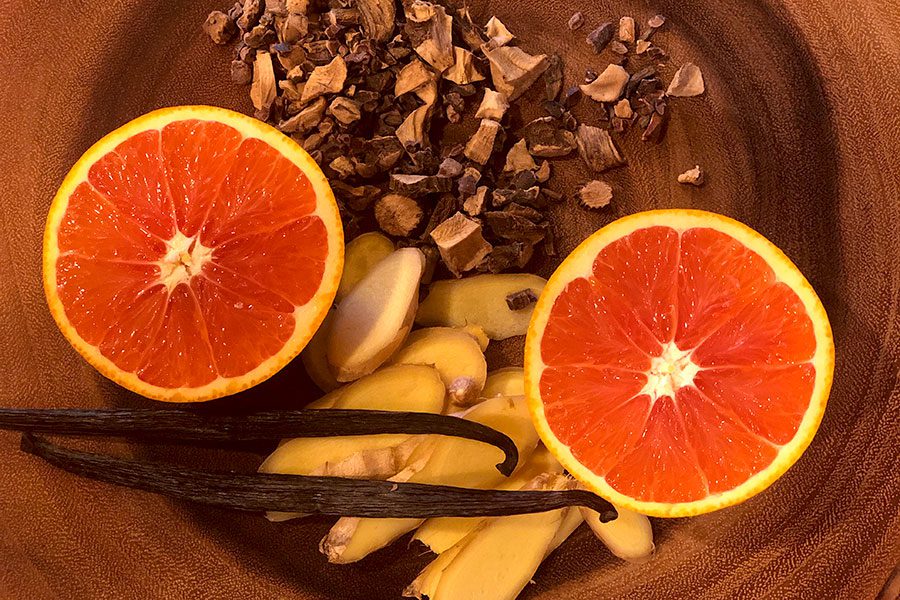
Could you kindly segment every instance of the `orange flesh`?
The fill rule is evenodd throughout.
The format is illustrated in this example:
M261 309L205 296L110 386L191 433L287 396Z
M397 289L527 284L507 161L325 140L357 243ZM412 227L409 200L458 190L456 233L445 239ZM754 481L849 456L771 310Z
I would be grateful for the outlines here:
M313 212L316 208L316 193L302 170L262 140L244 137L234 128L214 121L182 120L131 137L97 161L71 195L58 233L57 290L69 320L80 336L123 370L134 373L146 383L167 388L204 386L217 378L243 375L281 350L295 329L294 309L309 302L322 282L328 248L325 224Z
M815 370L812 361L816 346L813 324L796 292L778 280L769 265L758 255L727 234L708 228L692 228L680 233L666 226L642 228L604 247L594 261L592 275L571 281L553 304L539 348L545 367L539 382L545 417L557 439L570 448L574 457L618 492L641 501L672 503L690 502L733 489L771 464L780 448L794 437L812 398Z

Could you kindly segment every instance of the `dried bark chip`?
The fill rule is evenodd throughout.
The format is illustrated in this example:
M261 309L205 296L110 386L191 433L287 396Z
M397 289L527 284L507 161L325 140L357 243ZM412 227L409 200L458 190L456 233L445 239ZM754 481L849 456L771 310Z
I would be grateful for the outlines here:
M600 54L606 47L612 39L613 35L613 27L612 23L607 22L602 24L597 28L588 34L586 40L589 45L591 45L596 54Z
M695 167L677 176L677 181L682 184L698 186L702 186L705 180L705 176L700 166L696 165Z
M252 82L252 67L243 61L239 60L232 60L230 69L232 82L238 85L246 85Z
M593 82L581 86L582 92L597 102L615 102L621 97L630 77L627 71L622 66L610 64Z
M631 98L637 92L643 89L645 93L658 85L658 79L656 79L657 72L654 67L648 66L632 74L625 89L625 98ZM640 87L645 82L651 82L654 80L657 82L648 86Z
M569 131L560 127L560 122L552 117L541 117L530 122L523 127L520 133L526 141L528 150L531 155L544 158L550 158L566 156L576 149L576 137Z
M315 67L311 73L302 94L301 101L305 103L325 94L332 94L341 92L346 81L347 75L347 67L343 57L339 55L333 58L327 65Z
M524 217L503 211L488 211L483 214L486 224L493 234L500 238L512 241L536 243L542 240L545 235L545 229Z
M542 195L548 199L553 202L561 202L566 198L562 193L552 190L548 188L542 188Z
M567 23L568 28L573 31L578 29L583 26L585 20L582 12L578 11L571 15Z
M328 165L333 171L342 177L346 178L352 176L355 172L355 168L351 160L347 157L342 155L331 161Z
M622 42L630 44L635 42L636 36L636 31L635 22L633 18L629 16L625 16L620 19L618 33L618 39Z
M650 18L647 23L649 27L653 29L657 29L663 26L666 21L664 16L659 14Z
M495 47L499 47L504 46L514 39L514 36L508 29L496 16L492 16L486 24L485 28L490 45L491 44Z
M463 204L463 210L472 217L477 216L482 213L488 200L489 188L486 186L479 186L474 194L467 197Z
M545 97L547 101L554 101L558 98L562 88L564 73L564 64L562 59L557 53L548 57L548 66L542 77L545 85Z
M634 113L630 105L630 101L626 99L621 99L615 106L614 111L616 116L622 119L631 119Z
M406 7L407 26L406 31L416 53L437 71L442 73L454 64L454 56L452 40L452 19L446 12L443 6L429 3L422 0L416 0Z
M482 176L480 172L473 167L466 167L462 175L459 179L457 184L458 190L461 196L466 197L476 193L476 186Z
M361 14L359 10L354 8L332 8L325 14L332 25L344 27L359 25L361 21ZM267 9L271 1L271 0L267 0Z
M430 234L440 252L442 258L449 269L455 276L459 277L464 273L477 267L492 250L492 246L483 237L481 224L477 221L467 217L462 212L456 212L453 216L436 227Z
M627 46L623 43L619 41L612 41L609 46L611 51L621 56L625 56L629 51Z
M625 164L609 133L600 128L583 124L578 127L576 134L578 151L581 157L590 169L597 172L602 172Z
M566 89L566 90L563 94L562 103L565 108L569 109L576 105L582 94L580 86L574 85Z
M503 46L491 49L488 44L483 47L484 52L490 63L492 79L495 89L505 94L509 101L514 101L526 91L549 67L548 57L544 54L533 56L516 47Z
M543 160L539 168L535 172L535 176L536 180L540 183L544 183L548 181L551 175L551 167L549 161ZM547 189L542 191L546 193Z
M260 111L268 111L277 96L276 82L272 60L272 56L267 52L258 52L254 62L252 83L250 93L251 100L255 108Z
M517 173L521 171L530 171L538 168L531 154L528 152L526 139L521 139L512 146L507 154L503 171Z
M479 272L499 273L512 268L523 269L533 256L533 244L524 242L515 242L509 244L495 245L493 251L478 268Z
M492 198L492 205L496 208L502 208L514 203L540 208L544 208L547 204L538 186L533 186L526 189L517 188L513 187L509 188L498 188L493 191Z
M411 112L403 122L396 130L395 134L405 149L413 146L424 147L426 143L426 123L430 110L430 105L423 105Z
M398 194L387 194L376 201L374 208L375 218L380 228L387 234L400 237L408 236L421 223L423 216L423 212L420 206L414 199Z
M534 208L513 202L504 207L503 211L507 213L523 217L536 224L540 224L545 221L545 217L543 213Z
M245 0L243 4L241 15L238 19L236 23L240 30L247 31L254 27L258 22L262 12L262 8L260 0Z
M431 232L439 225L451 217L458 210L458 200L451 194L442 194L439 198L432 211L425 229L421 237L422 241L430 238ZM443 181L450 181L446 179Z
M642 135L642 140L656 142L661 138L665 119L663 115L658 112L654 112L651 116L649 121Z
M530 289L526 289L508 294L506 298L506 304L510 310L515 311L526 309L538 300L538 296Z
M292 43L298 42L309 33L309 18L304 14L295 14L291 13L284 18L277 30L279 40L283 42Z
M211 39L215 44L224 45L228 43L237 35L238 29L234 22L226 13L219 11L211 11L203 25L203 30Z
M396 19L396 9L394 0L356 0L356 5L360 13L364 32L368 37L381 42L387 42L393 33Z
M437 175L440 177L444 177L455 178L462 175L464 167L460 162L450 157L446 157L441 163Z
M345 125L348 125L357 121L361 118L362 113L359 103L351 99L343 97L336 97L330 105L327 112L335 118L339 122Z
M464 151L464 155L471 160L479 164L483 165L488 162L493 152L494 146L500 127L498 122L491 119L482 119L479 128L467 143Z
M435 75L422 61L415 58L402 68L397 76L394 89L394 95L398 97L404 94L415 91L421 88L425 85L435 80Z
M476 67L473 54L467 50L457 46L453 46L454 58L454 63L443 75L445 79L460 85L464 85L479 81L483 81L485 77Z
M612 191L612 187L604 181L597 180L593 180L584 185L578 192L578 197L581 204L585 207L595 209L607 206L611 201L613 196Z
M262 49L278 39L274 32L263 25L256 25L242 36L242 42L254 49Z
M418 198L433 193L438 193L449 192L452 187L452 180L446 178L435 176L402 174L396 173L390 175L390 189L396 193L414 198Z
M666 95L676 97L691 97L703 94L705 90L705 85L701 70L694 63L686 63L677 70L666 92Z
M500 122L510 105L507 97L504 93L485 88L484 95L482 101L475 115L476 118L485 119L491 119Z
M637 55L641 55L647 52L650 48L652 44L646 40L640 40L636 43L635 52Z
M321 122L325 112L327 104L324 98L319 98L304 108L299 113L278 124L278 129L285 133L294 133L303 134L317 126Z
M457 9L456 15L453 20L453 24L457 31L460 37L472 51L479 51L482 45L488 41L482 36L481 28L474 24L467 6L463 5L461 8Z

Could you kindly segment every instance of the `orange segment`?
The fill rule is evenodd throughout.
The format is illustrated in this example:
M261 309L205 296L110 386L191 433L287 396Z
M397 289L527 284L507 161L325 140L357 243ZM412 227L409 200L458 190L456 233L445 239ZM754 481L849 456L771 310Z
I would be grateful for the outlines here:
M237 113L210 107L180 107L153 112L123 126L94 145L69 172L50 208L44 244L44 282L49 306L63 334L90 363L112 380L149 397L172 401L204 401L245 389L277 372L302 349L326 314L336 292L343 261L342 228L333 195L319 168L299 146L267 125Z
M773 245L751 229L725 217L699 211L674 210L643 213L620 220L592 235L558 267L536 306L526 342L526 389L535 423L544 442L566 468L593 490L615 503L645 514L674 517L698 514L740 502L767 487L796 460L812 439L824 410L833 372L834 350L827 315L811 287L792 263Z

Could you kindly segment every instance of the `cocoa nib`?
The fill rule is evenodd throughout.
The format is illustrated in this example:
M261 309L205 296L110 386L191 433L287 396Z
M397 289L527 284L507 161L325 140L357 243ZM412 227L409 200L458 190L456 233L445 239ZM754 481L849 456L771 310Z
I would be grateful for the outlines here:
M608 22L603 24L588 34L587 38L587 43L592 46L592 47L597 54L601 53L606 47L612 39L614 31L611 23Z
M534 120L525 125L519 133L526 141L528 152L534 156L549 158L566 156L576 149L576 140L572 132L562 128L559 121L550 117L541 117Z
M597 172L602 172L625 164L609 133L606 130L583 124L578 127L576 135L577 139L577 146L581 157L590 169Z
M504 211L488 211L483 214L485 222L494 235L502 239L513 241L535 243L541 241L545 235L545 229L541 226L524 217Z
M536 302L538 298L531 288L519 291L508 294L506 300L507 305L510 310L515 311L524 309L530 306Z
M415 198L434 193L450 192L452 186L452 181L444 177L420 175L392 174L390 180L390 186L391 190L397 193Z

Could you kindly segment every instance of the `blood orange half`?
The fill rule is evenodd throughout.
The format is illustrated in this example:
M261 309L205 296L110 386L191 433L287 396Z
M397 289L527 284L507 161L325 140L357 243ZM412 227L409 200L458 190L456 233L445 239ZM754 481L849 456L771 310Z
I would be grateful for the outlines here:
M765 489L792 465L810 443L822 418L833 377L834 345L825 308L803 275L778 248L747 226L722 216L701 211L664 210L641 213L621 219L593 234L566 259L551 278L537 303L526 340L526 390L535 425L546 445L571 473L607 500L646 515L678 517L699 514L736 504Z
M273 128L247 116L219 108L192 106L159 110L143 116L110 133L88 150L69 172L51 205L45 232L43 266L45 291L51 312L65 337L88 362L109 378L144 396L169 401L202 401L238 392L272 376L303 348L322 321L336 293L343 262L342 228L334 197L321 170L299 146Z

